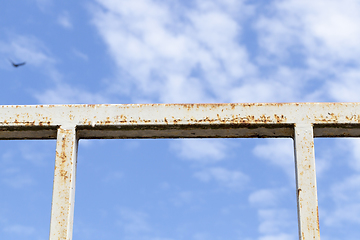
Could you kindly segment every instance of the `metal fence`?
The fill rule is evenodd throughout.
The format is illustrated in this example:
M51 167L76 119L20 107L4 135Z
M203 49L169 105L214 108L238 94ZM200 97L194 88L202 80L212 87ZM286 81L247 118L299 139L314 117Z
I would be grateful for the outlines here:
M274 104L270 103L262 104L256 104L140 104L118 105L41 105L19 106L0 106L0 139L57 139L51 216L50 231L50 240L68 240L72 239L76 170L77 144L79 139L128 139L151 138L263 138L290 137L294 139L296 175L296 189L298 212L299 240L320 240L314 150L314 137L360 137L360 103L296 103Z

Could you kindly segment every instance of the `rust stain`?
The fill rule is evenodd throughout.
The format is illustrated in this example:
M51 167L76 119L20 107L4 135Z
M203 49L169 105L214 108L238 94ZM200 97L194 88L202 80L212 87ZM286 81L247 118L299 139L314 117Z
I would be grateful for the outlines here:
M360 115L352 114L349 118L349 116L344 117L346 118L346 120L350 121L354 121L359 123L360 121Z
M315 115L315 122L331 123L335 123L338 122L340 116L333 113L328 112L325 116L322 114L321 113L319 117L316 117Z
M68 173L66 170L60 170L60 176L63 177L63 178L66 182L67 178L69 178Z
M286 122L287 118L283 115L280 116L276 114L274 116L276 120L277 123Z
M221 116L218 112L215 118L208 116L201 118L197 118L191 117L186 121L189 123L220 123L225 124L256 123L282 123L287 121L287 118L283 115L273 115L273 117L265 114L259 116L249 115L243 116L239 115L225 116ZM119 115L121 116L116 116L112 118L108 117L105 119L96 121L96 124L105 125L109 125L119 123L148 123L155 122L155 123L159 122L159 119L143 119L138 116L138 120L133 119L129 120L126 115ZM183 121L183 119L172 116L170 121L167 117L164 117L162 122L164 122L167 124L172 123L176 124ZM88 119L83 119L82 124L92 125L94 122ZM51 124L51 122L47 120L46 124Z
M318 234L320 230L319 223L319 214L318 205L317 208L317 230Z
M69 140L69 135L71 135L71 132L61 129L61 133L63 136L63 138L61 140L61 145L60 152L56 151L56 154L60 161L59 160L59 165L55 168L62 178L62 179L65 183L70 176L71 178L71 174L68 173L67 168L70 167L69 164L72 165L71 159L67 159L71 156L71 152L73 149L72 145L70 149L67 148L70 146L68 146L70 139ZM70 156L68 155L69 153L70 155ZM59 167L59 169L56 168Z
M120 123L126 123L127 121L127 117L124 115L120 115Z

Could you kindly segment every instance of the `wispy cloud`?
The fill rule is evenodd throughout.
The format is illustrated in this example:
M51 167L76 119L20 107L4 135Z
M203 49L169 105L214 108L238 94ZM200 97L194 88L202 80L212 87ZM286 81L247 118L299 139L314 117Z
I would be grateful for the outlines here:
M18 189L26 187L29 187L35 184L35 181L33 177L28 173L24 173L19 165L22 161L14 161L19 158L16 151L9 150L6 152L1 156L0 167L1 178L0 178L2 183L8 186L13 188Z
M89 59L88 55L85 54L85 53L78 51L80 50L74 49L73 48L73 52L75 56L85 61L88 61Z
M355 138L351 139L343 139L341 143L343 150L346 150L351 153L352 157L353 158L349 158L348 163L349 167L350 167L354 170L360 172L360 143L359 139Z
M112 171L108 173L107 174L102 180L102 181L106 183L117 182L121 179L123 178L123 173L119 171Z
M311 60L320 59L326 61L323 63L347 61L354 58L359 50L356 46L360 36L360 29L356 22L360 20L359 13L360 9L360 5L357 1L347 0L341 3L333 0L329 1L321 0L316 2L308 0L299 2L294 0L288 1L275 1L270 7L269 15L266 14L257 21L257 27L259 30L262 49L275 56L283 56L290 57L286 52L292 53L297 50L306 61L311 64ZM298 50L293 48L298 46ZM314 67L317 65L309 65ZM356 49L354 53L353 49Z
M291 215L288 209L277 209L269 209L259 210L258 213L260 221L259 232L263 236L258 239L261 240L270 240L275 239L294 240L298 237L293 233L285 233L288 232L292 232L291 229L296 229L297 218L295 214Z
M350 76L356 76L359 68L360 61L358 57L359 53L358 43L360 39L360 27L357 23L360 19L360 4L352 0L347 0L342 2L321 0L316 2L308 0L299 2L293 0L289 1L275 1L270 7L271 10L257 19L256 26L259 36L259 43L262 51L275 60L270 63L274 66L279 65L286 65L291 66L291 62L296 56L296 63L291 67L301 69L303 73L302 83L299 87L306 86L306 81L309 84L316 82L318 94L317 101L325 100L340 101L357 101L358 97L354 92L354 88L357 84ZM308 94L315 89L306 88L302 90Z
M228 1L224 3L217 1L208 1L206 4L200 1L195 1L190 8L178 2L167 2L147 0L123 1L118 2L98 0L99 6L93 8L93 22L101 36L107 45L111 55L121 69L127 72L132 77L133 85L133 90L144 96L150 96L154 101L169 102L192 102L229 101L226 91L232 88L234 84L246 76L250 76L256 71L254 66L248 61L247 51L239 42L239 36L241 32L238 22L240 18L234 13L235 9L240 9L244 12L249 11L241 2Z
M44 169L53 168L51 162L47 161L50 156L52 160L55 149L55 141L40 141L29 141L25 144L21 143L21 142L9 144L6 151L0 156L0 179L2 183L13 188L18 189L30 189L35 186L38 186L38 181L40 176L37 171L43 172Z
M294 234L289 234L282 233L278 234L272 234L260 237L259 240L294 240L298 238L293 235Z
M83 103L85 104L108 103L110 100L101 93L92 93L85 90L80 89L66 83L62 82L55 85L55 87L48 89L43 92L34 93L34 97L42 104L74 104L79 103L77 104Z
M34 0L34 2L36 2L38 7L39 7L40 10L46 13L47 12L49 12L49 10L53 5L53 0Z
M359 185L360 179L360 175L356 174L348 177L334 184L331 189L331 197L334 203L333 208L329 208L324 211L324 223L329 226L341 226L349 223L353 223L360 224L360 205L359 201L360 197L360 190Z
M297 238L296 229L297 220L296 215L296 211L292 209L285 208L283 203L287 201L289 194L290 189L287 186L282 188L274 188L260 189L253 192L249 195L248 201L251 206L257 208L257 212L259 221L259 225L258 230L260 237L257 239L262 240L282 239L287 240L294 240Z
M70 15L69 13L65 11L66 12L64 12L59 15L57 20L59 24L63 27L67 29L72 29L73 27L71 20Z
M146 213L125 208L121 208L118 212L120 216L121 217L117 223L127 234L142 234L142 233L151 231L152 227L151 229L149 222L148 224L148 217Z
M180 191L182 192L178 192L174 198L172 200L175 206L180 206L187 205L191 204L193 199L194 199L194 193L190 191Z
M31 186L35 184L35 181L33 177L29 175L18 172L12 172L6 171L7 173L6 175L2 177L2 182L9 186L13 188L17 188L17 189ZM7 169L10 170L12 169Z
M35 98L42 104L54 104L77 103L106 103L110 101L108 98L106 98L104 93L94 93L81 89L81 87L75 86L67 82L63 75L56 66L57 62L56 58L42 41L33 36L17 35L12 35L8 42L0 42L0 52L4 53L10 58L14 58L14 60L22 61L26 61L28 67L32 67L38 70L40 69L43 74L50 79L50 83L47 84L53 86L46 90L39 91L37 86L32 90L30 90Z
M204 182L208 182L213 181L217 182L221 185L234 190L242 190L248 181L250 180L248 176L240 171L236 170L230 170L220 167L214 167L210 168L205 168L204 170L196 172L194 175L195 177Z
M350 51L356 47L356 40L349 40L349 33L354 32L356 36L360 28L355 24L346 24L357 22L359 6L351 0L347 1L346 7L332 0L329 7L323 8L325 1L316 2L304 1L300 3L293 1L272 1L260 14L255 10L257 6L240 1L223 3L213 0L206 3L197 0L190 5L173 2L142 0L116 2L108 0L98 0L98 5L93 7L93 22L108 48L111 56L122 71L127 73L133 83L122 82L138 95L162 102L247 102L290 101L319 101L325 99L341 100L345 97L335 93L336 85L341 79L337 75L349 69L348 62L359 64L356 51ZM245 21L253 21L254 28L249 30L257 37L253 40L259 49L258 53L250 53L248 43L243 39ZM335 28L331 29L327 27L329 13L337 17ZM318 88L308 88L314 81L318 82ZM352 90L349 86L341 92ZM346 14L351 7L351 15ZM234 12L242 12L241 17ZM357 97L355 93L347 96ZM137 97L131 96L135 102ZM296 55L296 64L293 62Z
M260 158L268 160L270 163L283 169L286 174L294 179L295 173L294 150L293 141L290 139L272 139L267 141L267 143L257 145L253 150L254 155Z
M17 224L14 224L16 225L11 225L7 226L2 230L5 232L15 234L21 236L27 236L32 235L36 232L34 227Z
M38 67L42 67L50 72L52 70L51 66L57 61L51 56L50 52L44 44L40 40L33 36L15 35L14 34L10 36L9 41L5 42L0 42L0 52L4 53L9 58L18 61L26 61L28 65Z
M128 240L138 239L141 240L173 240L172 238L162 237L155 233L156 232L150 221L150 217L144 212L127 208L119 208L118 211L119 217L120 217L116 224L121 228L121 235L123 239Z
M286 189L282 188L284 189L261 189L254 192L249 195L249 203L253 206L261 208L272 207L276 206L279 204L280 200L283 196L282 196L286 191Z
M227 155L227 151L229 147L222 140L208 139L187 139L185 140L178 140L172 141L170 146L172 150L180 156L180 158L193 161L202 164L207 164L212 163L223 160Z
M47 159L52 157L52 153L54 153L50 150L55 150L55 145L53 141L52 144L53 142L52 146L50 142L45 143L45 142L39 144L39 142L30 142L25 145L20 145L19 150L21 154L21 158L27 161L36 166L44 166L48 162ZM43 150L45 146L48 150Z

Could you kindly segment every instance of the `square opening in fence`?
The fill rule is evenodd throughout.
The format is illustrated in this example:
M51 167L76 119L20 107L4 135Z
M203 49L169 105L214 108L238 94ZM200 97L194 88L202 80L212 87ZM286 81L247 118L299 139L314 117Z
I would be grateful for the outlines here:
M293 140L289 139L191 139L169 140L80 140L78 156L73 239L178 239L257 239L275 237L293 239L298 238L296 203L295 172Z
M354 240L360 238L360 146L360 139L356 138L315 138L315 146L317 178L320 225L320 231L323 238L328 239L349 239Z
M52 140L17 140L5 141L0 141L0 218L0 239L13 240L21 239L26 240L48 239L49 235L54 171L54 165L56 141Z

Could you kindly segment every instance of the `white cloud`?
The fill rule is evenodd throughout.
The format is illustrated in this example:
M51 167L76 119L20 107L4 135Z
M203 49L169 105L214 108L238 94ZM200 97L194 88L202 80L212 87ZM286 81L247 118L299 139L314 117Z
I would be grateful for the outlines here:
M360 204L356 203L349 203L342 206L337 207L333 210L329 210L327 211L325 216L324 217L324 221L325 225L333 227L337 227L350 223L360 224Z
M38 101L43 104L85 103L108 103L110 99L104 97L105 93L93 93L74 86L67 83L66 82L62 74L56 67L57 60L52 55L44 43L35 37L31 36L13 35L9 42L0 42L0 52L5 54L11 59L15 61L25 61L28 67L33 67L41 70L42 73L49 77L54 86L54 87L44 91L38 91L37 89L29 90ZM11 67L9 62L9 68Z
M268 235L260 237L259 240L293 240L297 239L294 235L290 234L280 233L281 234Z
M93 22L108 48L110 54L126 77L109 83L111 89L128 89L124 92L136 102L285 102L334 100L339 101L355 101L359 98L357 92L356 70L359 66L357 42L360 38L360 27L354 23L358 22L360 9L359 4L353 0L347 0L343 2L331 1L273 1L259 11L255 11L256 6L242 1L195 1L188 5L175 1L168 2L164 1L143 0L125 1L98 0L98 5L92 8ZM253 21L255 34L252 40L260 47L252 59L249 55L248 38L244 37L243 26L249 23L245 21Z
M63 27L67 29L72 29L73 27L70 17L69 13L68 12L64 12L60 15L59 15L57 20L59 24Z
M193 233L192 239L195 240L204 240L211 239L211 235L210 237L208 233L200 232L199 232L194 234Z
M327 87L330 95L331 94L334 98L334 99L338 101L351 102L353 101L358 102L360 101L360 97L357 93L357 89L359 89L360 85L359 81L358 80L360 76L360 70L358 69L352 69L348 70L344 69L344 72L338 74L338 78L334 80L328 82ZM341 81L337 80L341 78Z
M306 89L308 81L320 76L318 71L313 72L314 66L296 67L286 58L283 62L282 55L298 53L300 61L309 61L315 57L305 58L300 50L294 50L299 45L303 46L306 42L298 39L301 34L303 21L292 17L292 10L275 1L273 12L279 13L270 17L260 15L255 18L257 39L252 39L251 42L259 42L263 48L255 55L254 60L250 57L243 29L250 17L255 17L255 7L242 1L194 1L190 6L177 1L170 2L147 0L122 1L98 0L98 4L92 8L93 22L108 48L110 54L123 74L121 79L108 83L116 88L121 80L122 89L127 88L126 94L134 101L159 102L258 102L316 101L329 95L325 87ZM284 11L287 16L281 16ZM290 49L295 51L282 50Z
M9 233L13 233L17 235L23 236L27 236L31 235L35 233L35 228L28 226L17 224L13 225L6 226L3 230L3 231Z
M270 237L277 236L287 237L286 239L295 239L295 236L291 235L285 234L285 232L291 232L291 228L296 229L295 227L297 222L296 214L291 215L289 210L285 209L277 209L263 209L258 211L260 221L259 232L264 235L264 239L268 238L271 239Z
M81 59L85 61L88 61L89 59L88 55L87 55L84 53L76 49L73 49L73 51L74 55Z
M289 189L285 188L270 188L268 189L262 189L255 191L249 195L249 202L251 206L258 208L257 212L259 220L259 225L258 230L260 235L259 240L263 240L282 239L291 240L296 238L296 235L294 233L297 224L296 211L284 208L282 204L285 196L287 196Z
M53 4L53 0L34 0L37 4L40 10L44 12L45 13L49 12L50 6L51 8Z
M27 65L38 67L41 67L46 70L52 70L51 67L55 62L55 61L50 55L49 51L43 43L33 36L16 35L12 35L9 42L0 42L0 52L6 54L8 58L14 61L25 61Z
M360 142L358 138L353 138L349 139L342 139L341 143L342 143L343 150L351 151L349 152L352 154L352 158L348 158L348 163L351 168L356 171L360 172Z
M11 163L14 156L14 152L8 149L7 151L2 153L1 158L0 164L1 163L7 164Z
M75 87L71 85L64 83L56 84L55 88L49 89L45 91L40 93L41 92L34 93L34 97L38 100L40 104L74 104L78 103L89 104L101 104L108 103L110 100L104 96L105 94L96 93L92 93Z
M342 225L348 223L353 223L360 224L360 189L359 185L360 181L360 175L352 175L343 180L339 182L334 184L331 188L331 197L335 204L333 209L326 209L324 216L324 223L329 226L337 226Z
M315 158L316 164L316 173L317 179L318 179L326 175L327 174L323 174L331 167L330 159L326 158L318 157Z
M256 20L256 28L259 35L259 44L265 55L259 58L272 59L268 64L275 67L279 65L289 65L293 64L293 69L300 69L303 73L299 90L311 98L305 97L304 100L310 99L313 101L333 100L331 101L358 101L359 98L356 92L357 81L355 81L360 63L359 55L360 51L358 44L360 40L360 26L356 23L360 21L360 2L352 0L339 1L331 0L325 0L313 1L309 0L301 1L292 0L288 1L274 1L267 14L264 14ZM316 84L316 89L302 89L307 85L313 85Z
M44 143L39 144L38 142L30 142L25 145L20 145L19 152L21 153L21 157L24 159L37 166L42 166L46 165L49 155L47 151L44 151L44 147L49 147L49 142L42 144ZM56 144L52 145L54 151L55 149L55 145ZM53 156L51 155L50 155L51 158Z
M7 185L14 188L21 188L28 187L34 185L35 181L34 180L31 176L21 173L10 173L5 176L2 177L2 181Z
M181 206L190 204L194 198L194 193L190 191L181 191L177 193L176 192L176 197L172 199L173 204L176 206Z
M1 163L0 161L0 166L1 182L10 187L19 189L20 188L29 187L35 184L35 181L32 176L26 173L22 172L22 168L19 168L19 164L21 164L21 161L15 161L16 157L17 159L16 153L12 151L8 151L8 152L2 155Z
M246 184L249 180L249 177L245 174L239 171L233 170L228 170L224 168L218 167L213 167L211 168L207 168L201 171L196 172L194 175L195 177L204 182L209 182L213 180L226 187L233 189L241 190Z
M102 180L103 182L110 183L118 182L119 180L123 178L123 173L119 171L112 171L108 173L107 174Z
M229 92L229 96L233 102L257 102L280 101L285 101L289 99L291 94L295 98L297 98L290 86L285 85L275 81L264 81L260 79L256 80L250 79L248 83L244 83L244 85L240 87L236 88Z
M146 213L140 211L136 211L129 209L125 208L121 208L118 212L121 218L117 223L124 231L125 233L130 234L135 234L135 235L144 233L151 231L152 228L150 226L148 222L148 217Z
M293 142L291 139L272 139L267 141L267 143L263 144L257 145L253 150L254 155L260 158L267 160L272 164L279 167L285 171L285 173L292 177L295 175L294 149Z
M249 62L246 49L240 43L241 28L238 22L241 17L235 13L237 9L242 11L244 16L252 10L243 5L238 1L228 1L224 2L218 1L196 1L191 4L191 8L186 6L179 2L170 2L146 0L123 1L97 0L100 6L94 7L93 16L93 21L101 36L107 44L110 53L119 67L128 73L132 77L133 87L141 96L150 96L154 101L169 102L193 102L230 101L227 91L234 87L234 83L240 83L245 76L251 76L257 69Z
M279 202L280 198L281 198L285 191L285 189L262 189L254 192L250 194L249 199L249 203L253 206L261 208L272 207L276 206Z
M360 21L360 6L359 2L352 0L347 0L340 2L333 0L325 0L313 1L309 0L301 1L292 0L288 1L274 1L272 8L272 15L261 17L256 25L261 35L260 40L262 47L270 53L276 55L284 55L289 49L300 52L309 60L313 58L327 61L347 61L351 59L359 61L355 56L359 53L358 43L360 39L360 28L357 22ZM292 48L298 47L297 51Z
M188 139L184 140L180 140L172 141L171 142L170 148L177 153L180 157L185 159L192 160L199 163L211 163L216 162L222 160L227 156L226 152L228 151L228 146L222 140L212 139Z

